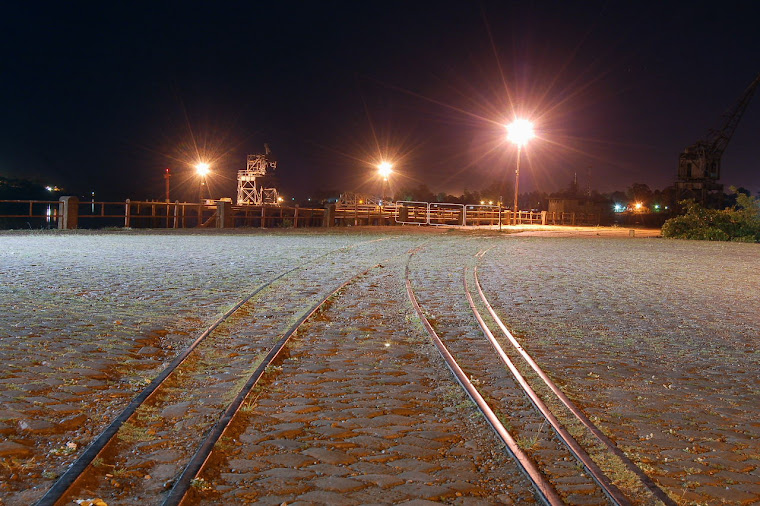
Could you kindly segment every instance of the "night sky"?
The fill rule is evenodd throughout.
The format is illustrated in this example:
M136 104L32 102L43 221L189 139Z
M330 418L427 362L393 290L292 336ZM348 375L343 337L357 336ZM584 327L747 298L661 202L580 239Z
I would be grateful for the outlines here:
M163 169L172 169L172 199L191 199L198 186L191 167L200 159L210 161L214 173L210 185L215 197L234 196L236 172L245 167L246 154L260 153L268 142L278 160L277 185L281 193L299 200L321 191L378 191L375 164L384 158L395 162L394 188L424 183L435 192L461 193L514 177L515 148L505 140L504 124L517 115L535 120L538 137L523 150L520 190L554 191L566 187L576 173L580 185L607 192L643 182L658 190L675 182L679 152L721 124L720 116L733 105L759 72L760 36L750 2L491 2L255 1L245 5L185 2L5 3L0 24L0 176L34 178L84 196L94 190L99 198L163 199ZM760 191L760 96L754 97L723 159L722 183Z

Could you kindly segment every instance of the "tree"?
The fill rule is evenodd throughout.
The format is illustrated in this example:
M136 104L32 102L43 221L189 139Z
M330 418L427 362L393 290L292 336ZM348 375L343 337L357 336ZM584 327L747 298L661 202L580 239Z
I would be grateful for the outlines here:
M634 183L627 191L627 195L628 199L632 202L637 202L641 203L645 206L651 205L653 198L653 193L647 184L639 183Z

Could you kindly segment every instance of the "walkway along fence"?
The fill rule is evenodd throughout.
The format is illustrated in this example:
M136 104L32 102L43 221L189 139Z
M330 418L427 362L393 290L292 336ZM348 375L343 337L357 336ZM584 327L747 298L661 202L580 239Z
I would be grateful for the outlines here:
M201 203L142 201L107 202L81 201L76 197L67 196L55 201L15 200L0 200L0 228L52 228L65 229L88 228L187 228L196 227L219 228L253 227L262 228L289 227L318 227L407 224L433 226L486 226L518 224L567 225L599 225L599 215L521 211L516 213L494 206L400 201L390 205L330 205L325 208L304 208L297 206L237 206L228 201L205 201Z

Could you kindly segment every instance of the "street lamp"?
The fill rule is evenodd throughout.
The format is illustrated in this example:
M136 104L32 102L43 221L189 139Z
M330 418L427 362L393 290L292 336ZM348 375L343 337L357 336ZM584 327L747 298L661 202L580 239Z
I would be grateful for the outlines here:
M197 175L199 176L199 201L202 202L202 188L205 181L206 176L210 173L210 165L204 162L200 162L195 166Z
M384 199L385 188L388 183L389 176L391 175L393 166L390 162L384 161L378 164L378 173L383 179L383 185L381 191L382 194L380 199Z
M515 176L515 183L514 206L513 210L514 218L514 224L517 225L518 200L519 182L520 161L522 146L535 136L532 122L524 119L515 119L512 123L506 126L507 130L507 139L518 146Z

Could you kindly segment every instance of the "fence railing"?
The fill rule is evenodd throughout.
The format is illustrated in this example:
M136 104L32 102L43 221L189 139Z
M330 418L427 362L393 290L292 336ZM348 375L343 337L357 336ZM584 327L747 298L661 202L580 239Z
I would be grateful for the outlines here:
M402 201L389 205L332 205L325 208L302 208L298 206L235 206L229 201L205 201L201 203L144 201L104 202L80 201L75 197L61 197L59 201L15 200L0 200L0 228L59 228L63 229L123 227L130 228L179 228L202 227L220 228L253 227L259 228L382 225L406 224L440 226L486 226L518 224L567 225L599 225L600 216L596 214L520 211L516 213L490 205L472 205Z

